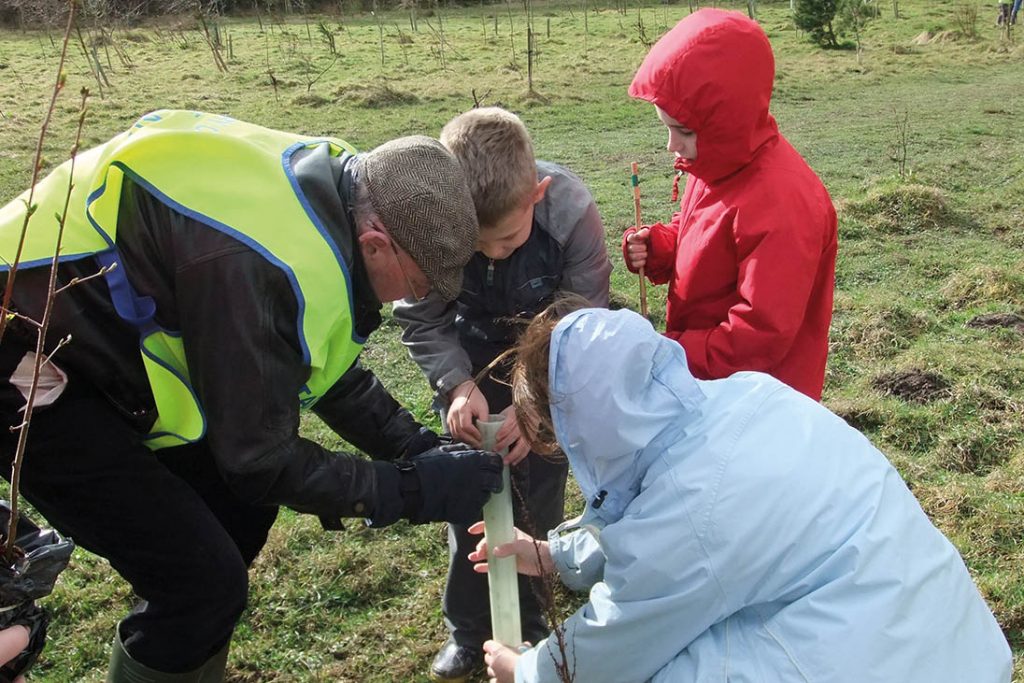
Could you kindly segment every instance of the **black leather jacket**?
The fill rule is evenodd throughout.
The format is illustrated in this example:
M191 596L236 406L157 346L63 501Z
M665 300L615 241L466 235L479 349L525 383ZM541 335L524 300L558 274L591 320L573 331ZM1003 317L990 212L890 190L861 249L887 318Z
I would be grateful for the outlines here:
M207 419L207 440L231 489L250 503L281 505L326 518L372 515L377 497L377 471L386 465L343 452L332 452L299 435L299 390L308 376L297 337L297 302L284 273L244 243L172 210L127 178L121 199L117 238L120 262L135 290L156 300L157 324L182 333L191 378ZM56 355L55 362L75 381L91 382L141 434L147 432L156 417L153 398L139 354L138 333L115 313L104 279L94 278L60 294L52 318L49 348L69 333L73 340ZM336 433L377 459L391 460L404 454L412 439L420 435L420 425L389 394L374 375L357 363L323 396L313 409ZM356 244L348 200L352 190L352 155L332 159L321 149L295 157L294 170L304 192L340 247L352 276L354 328L364 338L380 325L380 304L369 285ZM36 320L42 315L48 267L18 272L14 306ZM34 349L35 330L15 324L4 338L0 370L7 376L27 349ZM98 267L91 257L60 266L61 282L95 273ZM4 416L13 420L21 399L6 383L0 395Z

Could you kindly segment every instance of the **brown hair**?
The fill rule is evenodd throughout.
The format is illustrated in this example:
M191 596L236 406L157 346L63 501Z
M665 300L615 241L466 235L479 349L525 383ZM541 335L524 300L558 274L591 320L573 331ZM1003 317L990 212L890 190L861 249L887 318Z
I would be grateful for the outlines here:
M534 318L522 334L513 350L515 361L512 371L512 386L513 404L522 437L530 443L533 451L539 454L553 456L562 453L555 435L550 409L552 403L549 384L549 369L550 337L558 322L571 312L591 306L586 299L576 294L564 293Z
M528 199L537 184L537 172L532 142L526 127L516 115L499 107L484 107L470 110L452 119L442 130L440 140L458 160L469 183L479 222L485 229L493 226Z

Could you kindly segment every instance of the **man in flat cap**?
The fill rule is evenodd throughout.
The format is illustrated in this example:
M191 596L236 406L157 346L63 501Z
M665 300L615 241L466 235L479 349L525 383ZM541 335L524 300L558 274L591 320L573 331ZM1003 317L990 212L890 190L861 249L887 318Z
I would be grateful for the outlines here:
M73 338L43 368L22 479L23 494L56 529L101 556L130 583L140 602L118 625L108 681L221 681L233 628L247 601L247 568L263 547L280 505L319 516L328 527L344 517L362 517L375 527L400 520L472 522L489 493L500 488L501 458L481 451L441 451L437 436L417 423L356 360L367 336L381 324L381 302L425 296L432 289L451 300L460 292L463 267L474 252L478 229L472 197L456 160L435 139L404 137L358 155L343 142L275 131L221 116L185 111L158 111L143 117L128 131L74 159L74 186L59 258L58 287L102 270L103 276L84 280L57 296L45 349L49 355L68 334ZM37 185L32 202L38 205L13 274L27 195L0 208L0 252L8 278L16 276L12 307L23 316L10 325L0 345L0 412L9 427L21 423L35 358L35 328L25 319L41 319L58 227L52 216L62 210L72 169L69 161ZM341 436L376 459L328 450L298 435L300 408L310 408ZM4 429L2 457L10 460L15 436Z

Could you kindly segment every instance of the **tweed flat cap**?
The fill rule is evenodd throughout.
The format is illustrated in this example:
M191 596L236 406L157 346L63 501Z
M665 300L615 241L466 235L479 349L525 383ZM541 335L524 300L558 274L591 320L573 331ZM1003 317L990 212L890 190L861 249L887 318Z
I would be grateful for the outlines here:
M474 205L467 182L455 157L436 140L425 136L407 136L387 142L366 154L362 166L370 202L389 233L412 258L431 282L432 287L448 301L454 300L461 291L463 269L475 251L478 234L478 225Z

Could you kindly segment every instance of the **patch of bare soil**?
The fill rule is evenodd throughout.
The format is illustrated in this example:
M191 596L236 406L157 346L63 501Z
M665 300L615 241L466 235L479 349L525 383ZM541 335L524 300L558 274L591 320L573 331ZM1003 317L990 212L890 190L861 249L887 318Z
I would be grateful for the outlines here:
M841 403L837 404L832 404L827 407L852 427L862 432L873 430L883 425L885 421L885 417L877 411L869 408Z
M999 327L1012 329L1020 333L1024 333L1024 318L1020 315L1012 313L990 313L976 316L967 322L966 326L970 328L977 328L986 329Z
M909 402L923 404L949 396L949 383L938 374L916 370L909 370L884 374L874 379L872 383L875 389Z

